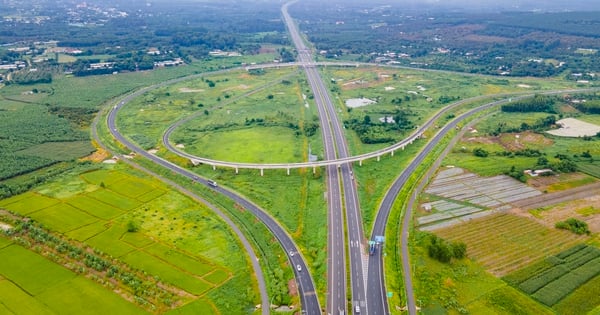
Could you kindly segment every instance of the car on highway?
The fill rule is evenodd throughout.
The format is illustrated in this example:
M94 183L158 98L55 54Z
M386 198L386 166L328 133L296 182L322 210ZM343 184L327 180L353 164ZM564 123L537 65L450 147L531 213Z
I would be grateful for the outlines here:
M357 304L355 307L355 313L358 313L356 314L360 313L360 308Z
M302 269L301 265L298 264L296 267L297 271L300 271L298 272L302 271Z
M290 258L291 257L295 256L294 255L294 252L293 251L289 251Z
M212 180L208 179L210 180L207 180L208 185L212 186L213 187L217 187L218 185L216 181Z

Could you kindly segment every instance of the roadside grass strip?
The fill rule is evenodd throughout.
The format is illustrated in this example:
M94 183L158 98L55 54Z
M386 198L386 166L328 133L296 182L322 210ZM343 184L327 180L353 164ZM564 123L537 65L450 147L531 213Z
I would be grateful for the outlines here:
M158 243L157 243L143 249L148 253L160 258L171 264L180 268L187 272L191 273L198 276L203 276L212 271L215 267L207 261L201 258L196 257L192 257L182 252Z
M214 286L190 274L178 269L176 267L149 254L141 251L135 251L122 257L122 259L133 267L147 272L158 277L164 281L195 295L201 295L213 287Z
M26 292L13 283L8 280L2 280L0 283L0 305L5 308L0 307L0 314L26 314L47 315L56 314L49 310L48 307Z
M59 314L94 314L103 315L112 313L125 315L132 314L148 314L145 311L110 291L103 288L90 280L80 276L73 279L61 283L51 289L44 292L36 297L45 304Z
M112 225L105 231L91 238L86 241L87 244L98 249L115 257L120 257L130 252L135 250L135 248L126 243L119 240L124 233L126 233L126 228L116 225Z
M107 223L103 221L99 221L92 224L85 226L83 226L77 229L68 232L65 234L69 237L82 242L103 232L108 229Z
M100 202L96 199L89 197L85 195L79 195L74 197L67 200L67 203L81 210L94 216L105 220L109 220L118 216L122 214L122 211L110 205Z
M155 189L148 192L137 197L138 200L144 202L148 202L153 200L161 196L166 193L164 190L160 189Z
M600 306L600 274L594 278L576 289L575 291L553 306L554 309L561 314L566 315L574 315L585 314Z
M113 191L105 189L99 189L86 195L88 196L115 207L124 211L128 211L133 209L141 205L139 201L130 198Z
M485 217L444 229L436 230L436 234L448 240L464 242L467 246L468 255L486 267L488 271L497 276L503 276L528 264L571 247L584 241L587 237L560 230L548 228L530 219L508 214L501 213Z
M62 203L41 210L30 215L32 218L53 230L64 233L95 222L99 219L92 216L68 204Z
M154 188L154 187L140 180L124 179L108 186L109 189L131 198L136 198L147 193L151 192Z
M3 207L9 210L17 213L23 215L27 215L34 212L51 206L56 204L60 202L59 200L48 197L31 192L27 192L27 193L17 196L16 201L5 204ZM13 200L14 196L13 198L6 199L7 202Z
M101 169L102 170L91 171L93 172L84 173L80 175L84 180L90 183L97 185L101 185L102 182L106 185L110 185L124 179L128 177L126 174L116 171Z
M201 298L194 301L176 309L171 310L165 313L165 315L195 315L200 314L205 315L220 314L210 302Z
M600 249L587 245L579 245L556 255L550 256L543 260L530 266L513 273L504 278L508 283L520 289L545 305L552 306L576 290L591 279L600 274Z
M18 245L12 245L0 250L0 274L16 284L30 295L35 296L47 290L52 290L53 287L61 283L75 278L76 274L45 258Z

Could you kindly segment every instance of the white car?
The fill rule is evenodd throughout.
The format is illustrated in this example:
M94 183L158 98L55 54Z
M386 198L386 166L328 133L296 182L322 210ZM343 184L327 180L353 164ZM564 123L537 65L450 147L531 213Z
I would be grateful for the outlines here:
M296 267L297 271L300 271L298 272L302 271L302 269L301 265L298 264Z
M294 255L294 252L293 251L289 251L290 258L291 257L295 256Z

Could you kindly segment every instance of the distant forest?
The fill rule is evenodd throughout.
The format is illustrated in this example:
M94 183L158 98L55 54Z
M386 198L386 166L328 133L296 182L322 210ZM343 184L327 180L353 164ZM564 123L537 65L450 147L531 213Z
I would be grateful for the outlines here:
M576 80L593 80L597 78L589 73L600 71L600 63L596 62L600 45L600 12L535 13L531 12L477 13L454 12L410 11L399 5L374 6L370 3L349 5L339 4L335 6L322 2L312 1L308 4L293 6L291 12L300 22L300 28L306 32L309 39L326 58L400 64L409 66L477 73L517 76L533 76L544 77L562 74L577 74L569 78Z

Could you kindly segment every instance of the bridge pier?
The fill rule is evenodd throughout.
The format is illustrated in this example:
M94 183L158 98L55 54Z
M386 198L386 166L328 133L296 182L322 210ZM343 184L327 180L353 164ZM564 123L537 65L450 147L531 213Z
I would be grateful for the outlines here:
M260 171L260 175L261 177L264 176L264 171L261 167Z
M362 160L359 160L359 166L362 166Z
M377 160L379 163L380 159L380 155L377 156Z
M316 174L316 167L313 166L313 174Z
M287 168L287 174L289 177L290 173L290 168Z
M392 158L394 156L394 152L396 151L392 150L391 153Z
M239 170L238 167L235 167L235 173L236 175L239 174Z
M216 170L216 165L213 164L212 166L213 170Z

